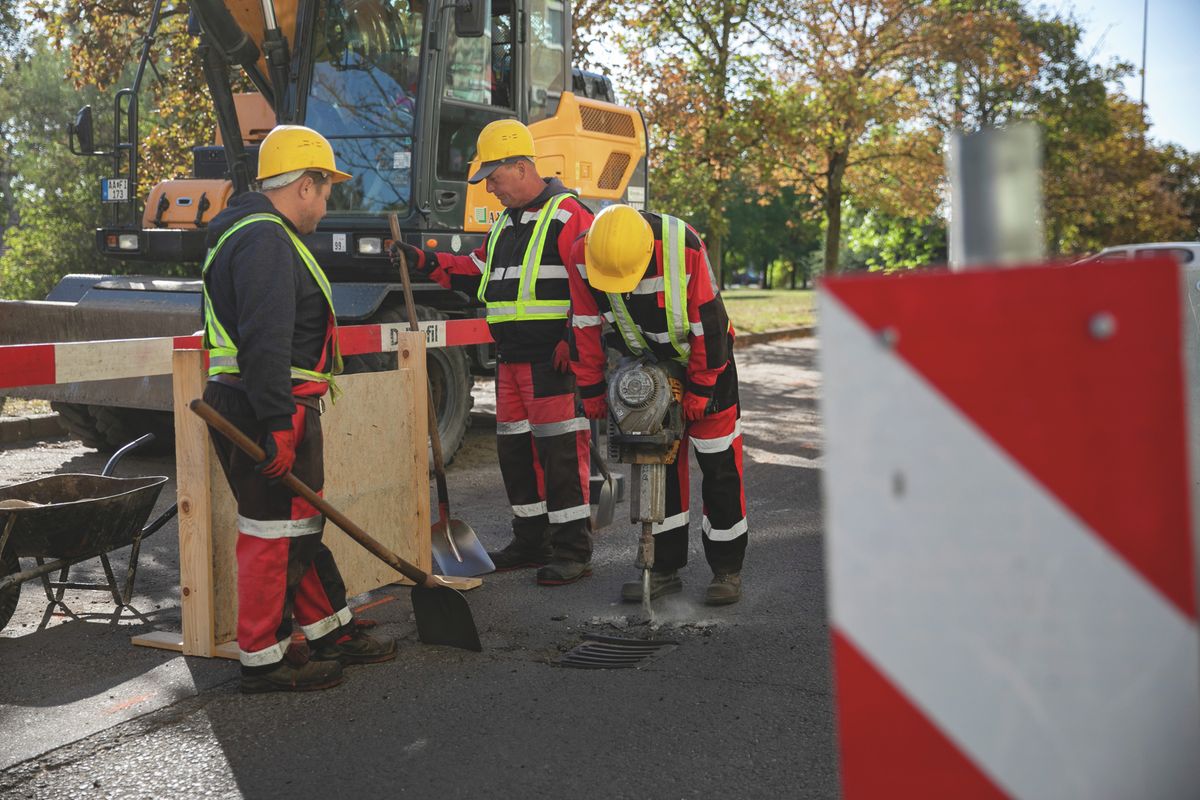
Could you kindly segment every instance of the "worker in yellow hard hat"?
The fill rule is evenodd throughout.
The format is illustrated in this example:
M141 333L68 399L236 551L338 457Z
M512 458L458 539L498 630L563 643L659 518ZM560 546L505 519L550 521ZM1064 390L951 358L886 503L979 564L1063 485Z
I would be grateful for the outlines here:
M204 342L210 358L204 400L264 448L268 457L258 464L214 432L213 445L237 502L238 619L237 632L243 693L327 688L341 682L343 664L384 661L395 657L395 640L367 636L355 625L345 597L345 587L330 550L321 542L325 517L275 480L290 471L318 492L323 485L323 447L318 403L342 368L329 280L299 236L312 233L324 215L333 184L352 178L336 168L334 152L325 137L307 127L286 125L274 128L259 146L258 190L237 196L210 223L207 236L208 254L203 264ZM293 614L310 643L311 657L306 661L289 650Z
M607 418L606 353L601 324L606 320L614 330L607 343L627 355L677 361L687 370L682 405L687 427L674 468L667 468L666 521L654 525L655 555L651 579L651 598L683 589L678 572L686 563L690 517L687 444L690 440L703 476L701 529L705 554L714 575L703 597L709 605L733 604L741 597L741 572L747 541L738 383L733 353L734 334L699 235L682 220L668 215L643 212L626 205L609 205L597 215L586 237L575 243L568 261L572 308L570 351L585 413L591 420ZM643 589L641 580L624 584L622 599L640 603Z
M504 549L489 553L498 571L537 567L536 583L547 586L569 584L591 574L590 489L590 427L576 407L574 378L570 370L566 341L570 294L566 264L571 244L587 230L593 216L557 178L545 179L537 173L533 135L523 123L509 119L491 122L476 140L479 165L468 180L482 183L505 207L480 248L467 255L441 254L400 243L409 263L443 286L475 296L486 307L486 316L497 351L497 438L500 467L513 515L513 539Z

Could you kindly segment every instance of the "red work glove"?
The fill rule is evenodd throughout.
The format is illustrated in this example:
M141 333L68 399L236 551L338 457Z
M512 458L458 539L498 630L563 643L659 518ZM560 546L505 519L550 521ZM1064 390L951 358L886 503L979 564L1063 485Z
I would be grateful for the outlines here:
M558 343L553 352L553 365L556 371L565 374L570 371L569 343L564 339Z
M594 420L606 420L608 409L606 399L604 395L600 396L582 399L582 403L585 416L589 419Z
M293 430L289 428L284 430L271 431L267 437L264 446L266 457L256 465L256 469L267 478L276 479L282 476L290 470L295 460L295 443Z
M711 399L706 397L694 394L690 392L685 392L682 401L684 416L686 421L695 421L705 416Z

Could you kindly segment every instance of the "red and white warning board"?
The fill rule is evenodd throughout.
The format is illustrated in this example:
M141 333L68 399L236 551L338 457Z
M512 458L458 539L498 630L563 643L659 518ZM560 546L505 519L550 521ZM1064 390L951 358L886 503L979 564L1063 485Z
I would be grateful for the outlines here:
M844 796L855 798L1200 798L1200 631L1197 626L1197 557L1193 526L1178 267L1169 259L1128 263L845 278L825 282L820 309L826 454L827 550Z
M202 344L200 335L189 336L14 345L0 347L0 389L168 374L172 372L172 351L176 349L200 349ZM369 353L394 352L398 349L398 333L408 331L408 325L404 323L345 326L338 328L341 353L345 356ZM483 344L492 341L486 319L420 321L419 326L425 334L427 347L434 348Z

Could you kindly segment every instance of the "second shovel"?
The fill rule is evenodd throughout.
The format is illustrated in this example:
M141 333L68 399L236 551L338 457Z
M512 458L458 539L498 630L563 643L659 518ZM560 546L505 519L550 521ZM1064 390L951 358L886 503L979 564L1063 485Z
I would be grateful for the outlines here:
M432 389L427 379L427 394L428 424L438 498L438 521L431 528L431 548L436 570L443 575L461 577L477 576L495 571L494 564L471 527L462 520L451 518L443 457ZM400 250L401 276L410 331L420 332L416 315L407 260ZM397 216L392 214L389 221L394 242L400 242L402 234Z

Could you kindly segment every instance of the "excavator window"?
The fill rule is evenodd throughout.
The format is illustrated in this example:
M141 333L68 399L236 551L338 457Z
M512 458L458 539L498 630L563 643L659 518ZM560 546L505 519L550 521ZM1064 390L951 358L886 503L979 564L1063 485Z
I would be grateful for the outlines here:
M514 73L515 41L511 0L493 0L489 25L483 36L478 38L450 38L443 96L449 100L507 108L515 108Z
M426 9L425 0L327 0L319 6L314 33L313 73L304 122L330 139L340 167L354 176L354 180L335 186L330 202L330 214L382 213L405 210L410 202L413 131L421 41Z

